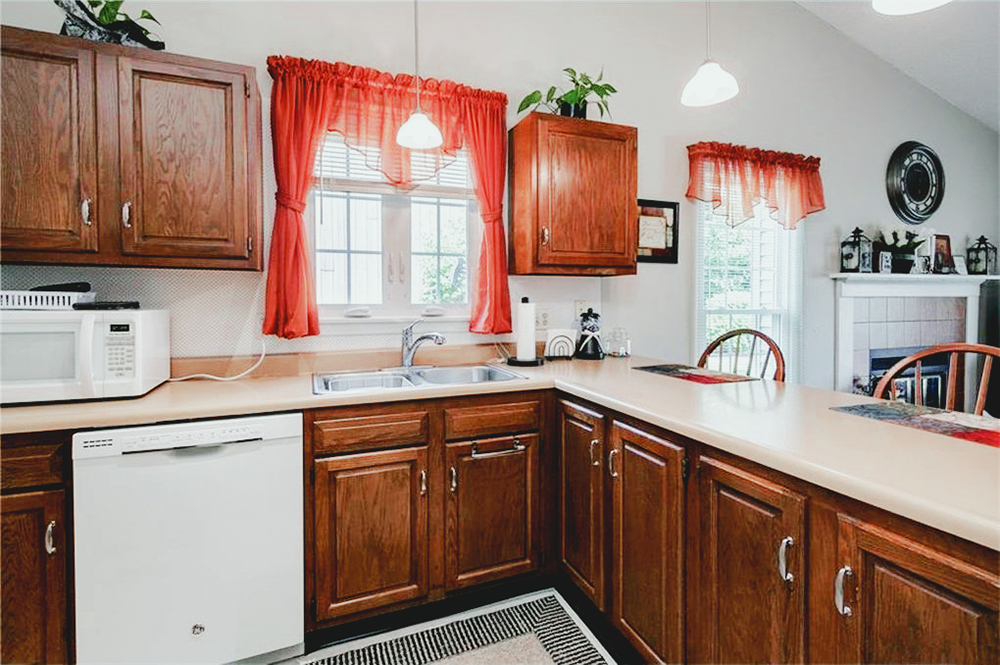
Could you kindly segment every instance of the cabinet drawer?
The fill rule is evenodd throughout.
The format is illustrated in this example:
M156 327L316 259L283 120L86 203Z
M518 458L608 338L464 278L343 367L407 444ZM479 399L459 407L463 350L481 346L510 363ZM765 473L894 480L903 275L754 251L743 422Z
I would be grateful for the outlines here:
M418 445L427 443L429 434L429 415L427 411L413 411L409 412L365 416L334 418L314 421L312 434L314 454L331 453L342 453L376 449Z
M65 441L40 438L34 440L18 438L9 440L5 437L0 453L0 490L18 489L63 483L65 476L65 464L69 451L69 443Z
M508 434L538 430L540 426L541 410L539 400L466 407L453 407L445 409L445 436L447 440L453 440L502 434Z

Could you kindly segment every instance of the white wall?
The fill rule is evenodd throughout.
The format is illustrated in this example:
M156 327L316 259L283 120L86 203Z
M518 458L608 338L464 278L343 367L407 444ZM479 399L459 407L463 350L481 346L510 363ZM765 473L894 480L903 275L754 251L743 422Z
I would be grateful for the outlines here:
M833 285L825 275L835 269L838 242L854 225L894 220L884 193L884 167L893 149L904 140L919 140L936 149L944 164L948 185L943 205L928 225L952 235L954 247L963 247L966 235L1000 237L997 133L982 126L791 2L713 3L713 55L738 78L743 92L737 99L717 107L689 109L679 105L680 90L704 57L702 3L436 2L421 3L421 74L508 93L510 126L516 122L516 105L528 91L559 82L563 66L605 75L620 91L611 101L613 121L639 127L639 197L681 201L681 249L679 265L640 264L638 276L611 278L511 277L512 296L531 295L558 325L570 323L574 298L597 304L607 327L623 325L634 335L634 351L684 361L693 356L693 205L682 198L687 182L686 144L701 140L719 140L821 156L828 209L803 221L806 249L804 382L819 386L832 386ZM409 2L160 2L132 0L138 8L149 8L164 25L160 33L170 51L255 66L265 105L265 217L268 236L273 212L273 182L268 131L270 81L265 64L266 55L281 54L358 64L390 72L412 71L412 11ZM262 303L263 276L203 271L3 267L4 288L79 276L105 285L105 299L137 294L146 306L170 306L174 321L175 355L246 354L257 350ZM267 344L275 352L396 344L396 335L362 336L344 333L346 325L326 325L336 336ZM5 2L0 9L2 23L57 32L62 16L52 2ZM458 333L452 340L475 339Z

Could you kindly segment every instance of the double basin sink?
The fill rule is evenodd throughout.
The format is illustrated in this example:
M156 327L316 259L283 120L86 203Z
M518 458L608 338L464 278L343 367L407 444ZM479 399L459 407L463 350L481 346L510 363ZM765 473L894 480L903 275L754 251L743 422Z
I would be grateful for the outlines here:
M497 366L487 365L473 366L397 368L377 371L357 372L338 372L313 375L313 393L318 395L325 394L333 394L349 391L375 391L435 385L463 385L522 379L526 377Z

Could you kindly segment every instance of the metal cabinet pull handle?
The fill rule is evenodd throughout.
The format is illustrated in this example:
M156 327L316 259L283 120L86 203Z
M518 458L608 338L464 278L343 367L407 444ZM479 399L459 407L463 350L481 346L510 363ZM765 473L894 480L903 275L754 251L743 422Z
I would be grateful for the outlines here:
M82 201L81 206L81 215L83 224L87 226L92 226L90 207L91 209L91 199L87 198Z
M550 238L550 232L548 227L543 227L542 232L541 245L548 245Z
M406 266L404 253L400 251L399 256L398 264L399 282L404 285L405 279Z
M453 465L450 469L450 490L453 494L457 492L458 482L457 471Z
M612 448L608 454L608 460L607 464L609 473L612 478L616 478L619 474L614 468L613 464L614 456L618 454L618 448Z
M131 228L132 226L130 222L130 213L132 202L127 200L122 207L122 222L125 228Z
M598 444L599 444L599 440L595 438L590 441L589 451L591 463L592 466L600 466L600 455L595 456L595 450Z
M387 278L389 283L393 283L395 278L394 276L393 257L393 253L389 252L387 258L387 262L388 274Z
M420 472L420 495L425 496L428 490L427 483L427 473L425 469Z
M54 530L56 527L56 520L51 520L48 525L45 534L44 541L46 552L50 555L56 553L57 549L54 543Z
M841 568L838 572L835 581L835 604L838 611L842 616L851 617L853 613L851 607L844 604L844 588L845 578L853 575L853 569L848 565Z
M519 438L515 437L511 448L502 450L483 453L480 453L478 449L478 442L472 442L471 457L474 459L480 459L504 455L521 452L525 450L526 446L520 442Z
M794 582L794 575L788 571L787 564L787 549L795 544L794 540L790 535L781 540L778 550L778 568L781 579L788 583Z

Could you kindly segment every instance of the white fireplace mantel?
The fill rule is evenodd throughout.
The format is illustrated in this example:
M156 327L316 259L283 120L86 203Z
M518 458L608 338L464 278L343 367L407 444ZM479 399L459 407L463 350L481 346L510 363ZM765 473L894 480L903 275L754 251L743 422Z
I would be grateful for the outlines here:
M921 297L962 298L966 299L965 316L965 342L977 342L980 287L987 280L1000 280L1000 276L968 275L858 273L835 273L830 275L836 285L835 386L837 390L848 392L852 391L854 344L854 313L853 298L886 297Z

